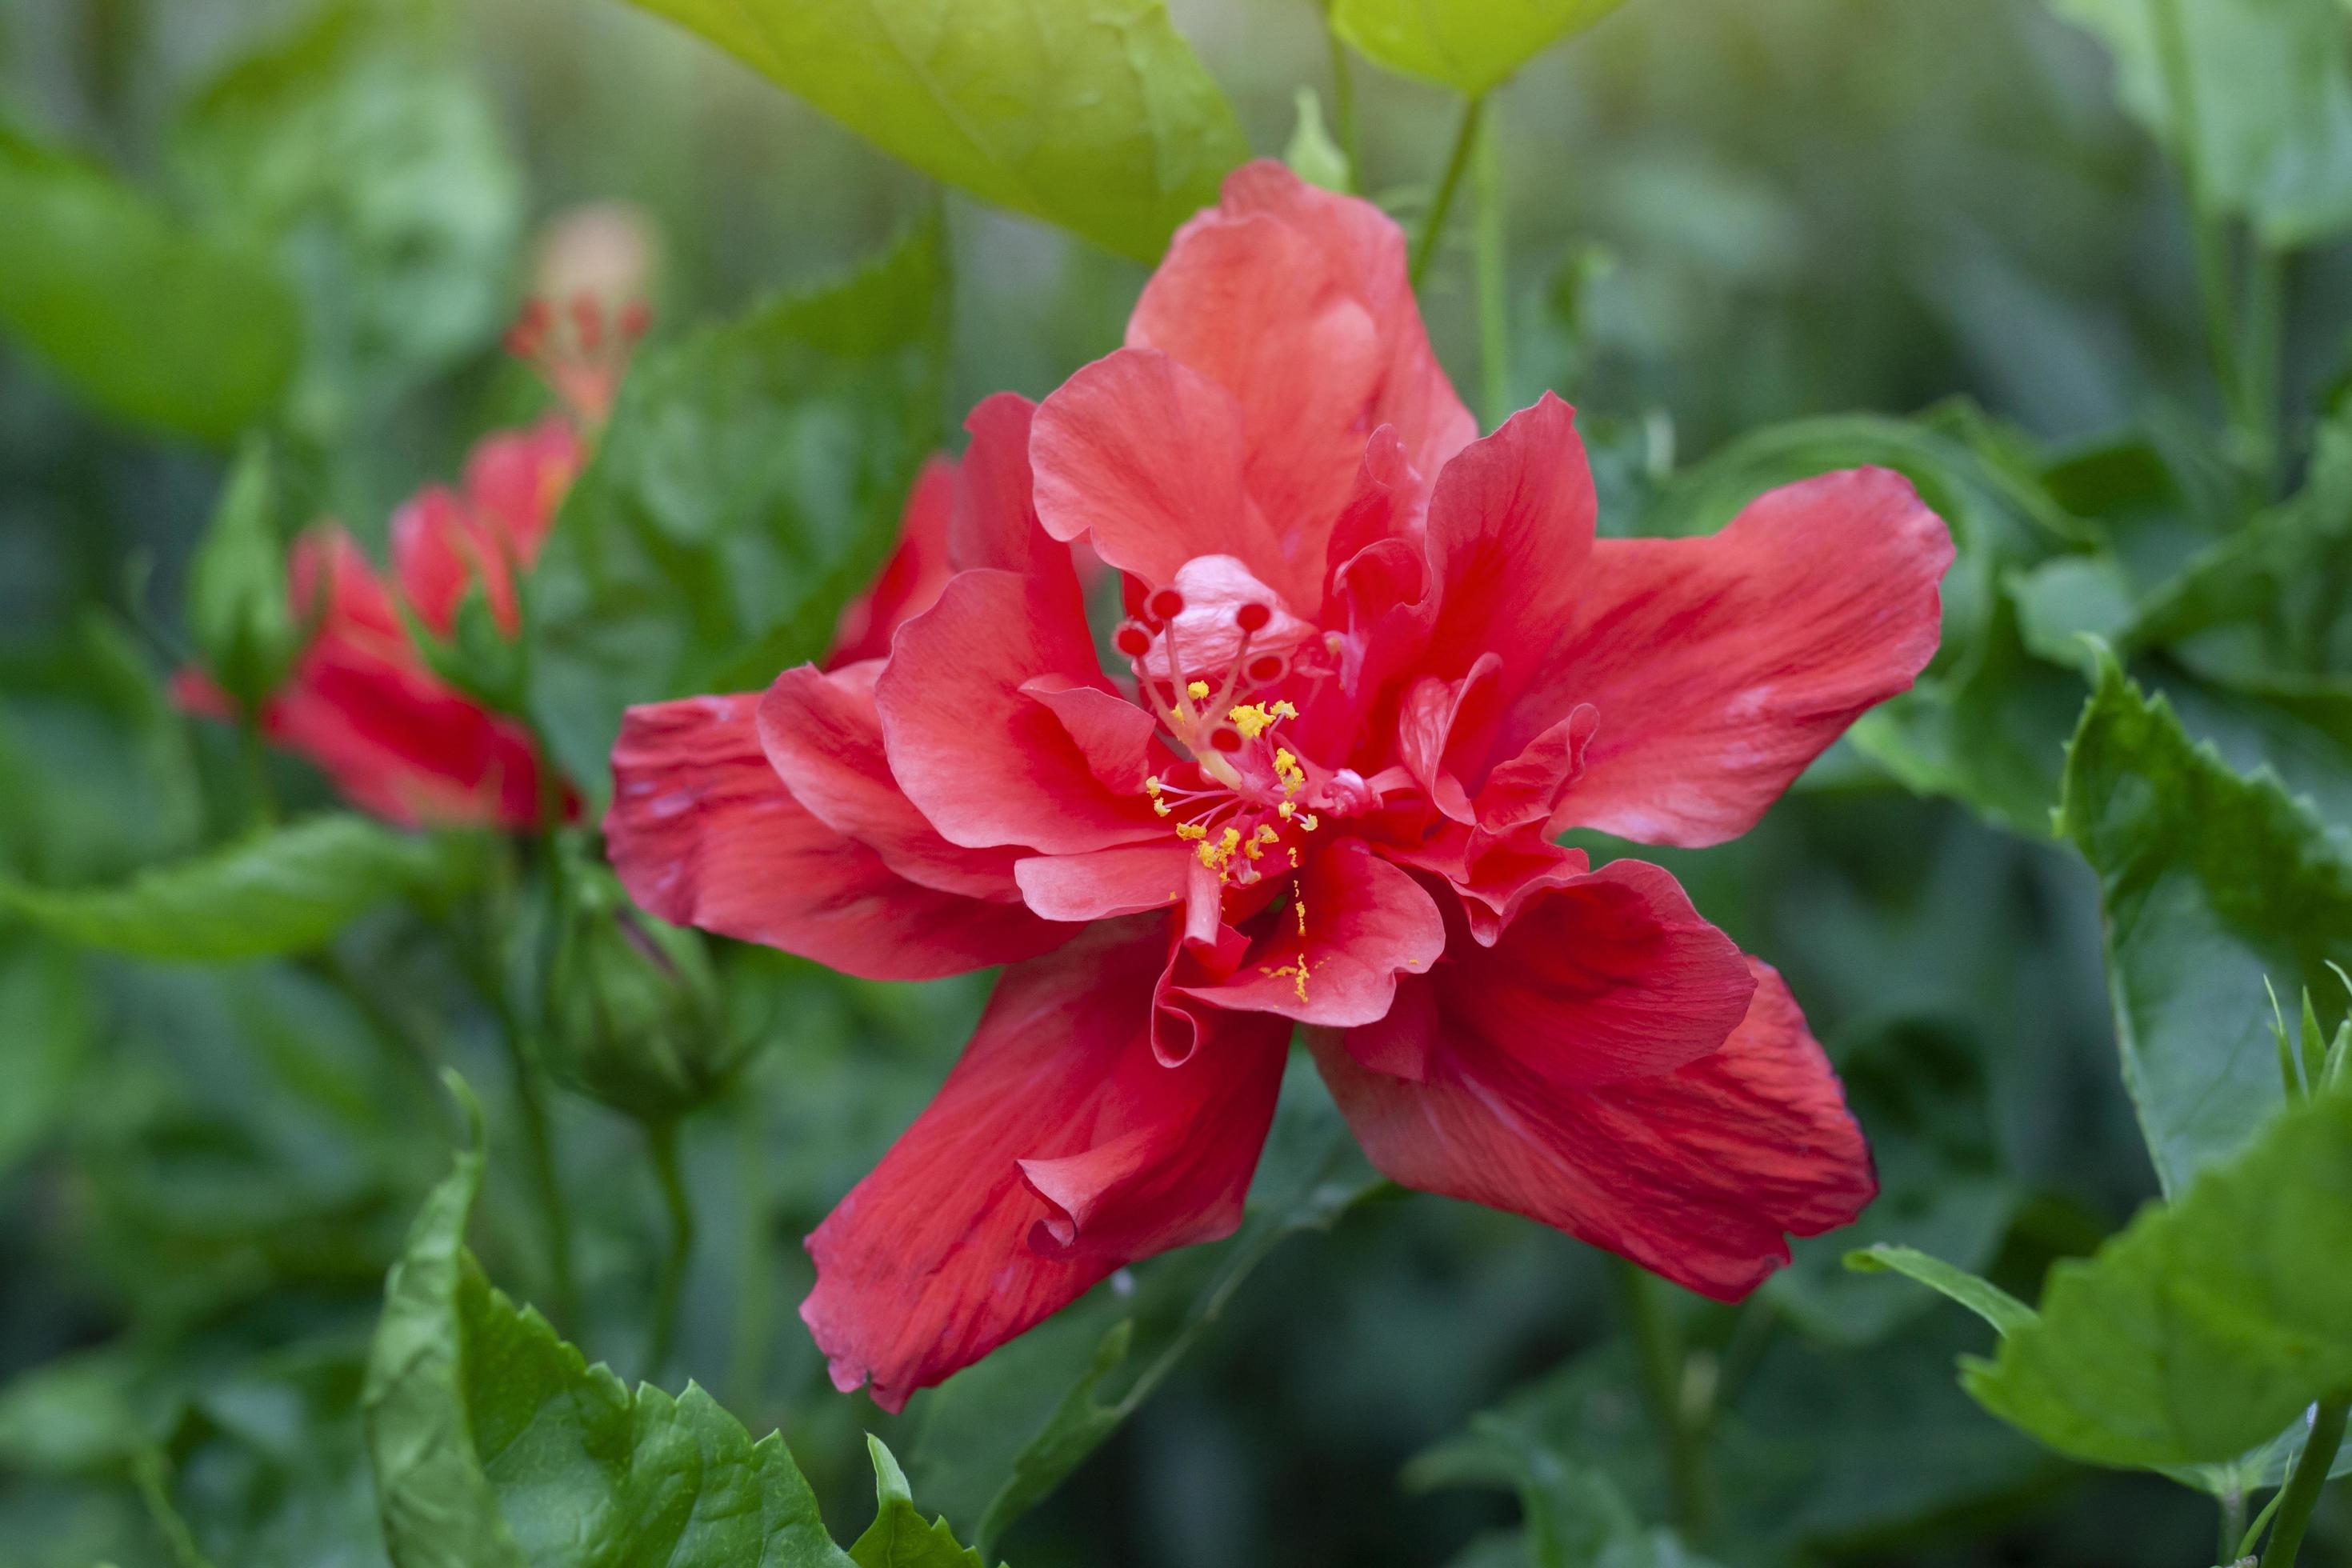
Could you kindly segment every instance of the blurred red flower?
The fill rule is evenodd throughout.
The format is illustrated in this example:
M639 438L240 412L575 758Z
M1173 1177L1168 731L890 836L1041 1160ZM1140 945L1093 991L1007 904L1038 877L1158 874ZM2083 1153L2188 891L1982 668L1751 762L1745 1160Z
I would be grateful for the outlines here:
M1400 1183L1529 1215L1718 1299L1738 1299L1789 1258L1786 1238L1843 1225L1875 1194L1868 1150L1786 986L1697 915L1669 872L1632 859L1598 868L1552 837L1571 826L1682 847L1736 837L1864 709L1906 688L1935 649L1948 534L1899 476L1874 468L1832 474L1763 495L1711 539L1596 540L1594 491L1570 408L1549 395L1482 440L1432 354L1407 282L1402 236L1378 210L1256 163L1178 235L1115 352L1034 406L1006 395L982 405L950 487L938 601L857 662L785 671L767 691L634 709L617 745L607 842L621 878L651 911L881 979L1011 965L940 1097L808 1240L819 1279L803 1310L843 1390L866 1381L887 1409L1038 1321L1129 1260L1233 1231L1270 1120L1294 1023L1371 1159ZM1072 563L1076 541L1124 575L1118 678L1105 674Z
M305 531L289 553L289 593L297 619L312 629L289 677L258 715L265 735L317 765L354 805L397 826L482 826L525 831L540 823L545 802L542 762L525 725L488 710L435 674L412 637L390 586L341 526L326 522ZM509 637L517 630L516 576L533 563L584 453L581 440L565 418L552 416L524 431L494 434L474 448L460 491L435 486L404 504L393 519L393 554L398 594L419 622L446 636L466 595L478 584L498 626ZM174 692L186 708L215 717L234 717L235 703L201 672L190 668L175 678ZM568 785L557 784L567 811L577 807Z

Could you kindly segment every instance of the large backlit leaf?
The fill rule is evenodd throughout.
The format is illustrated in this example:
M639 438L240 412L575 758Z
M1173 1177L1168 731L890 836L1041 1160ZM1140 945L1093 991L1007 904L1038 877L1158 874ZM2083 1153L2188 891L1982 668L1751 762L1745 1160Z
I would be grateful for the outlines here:
M677 1568L960 1568L975 1562L941 1527L922 1521L887 1451L874 1444L879 1510L854 1554L842 1552L826 1533L814 1496L778 1434L756 1440L705 1392L692 1384L677 1397L644 1384L632 1390L603 1364L591 1365L537 1313L490 1287L464 1242L466 1225L484 1176L478 1113L467 1097L475 1140L419 1213L404 1254L391 1274L361 1403L388 1544L396 1568L517 1568L525 1563L667 1564Z
M14 915L75 943L159 961L226 962L309 951L322 944L363 910L394 896L441 894L465 883L474 862L464 841L406 836L351 815L321 816L250 837L201 857L147 869L120 886L52 889L0 879L0 914Z
M1249 152L1225 98L1171 23L1162 0L854 0L819 5L787 0L635 0L692 28L896 156L984 199L1060 224L1114 250L1145 260L1157 258L1175 224L1214 200L1219 179Z
M2283 1100L2272 1039L2265 979L2283 995L2343 996L2326 963L2352 964L2352 847L2267 776L2233 773L2210 749L2194 745L2165 700L2147 699L2106 660L2068 753L2061 825L2100 878L2110 988L2126 1079L2163 1190L2178 1194L2200 1169L2243 1146Z
M783 298L641 356L594 460L569 494L545 554L527 583L535 649L530 703L567 774L593 788L607 785L609 751L628 704L703 692L764 688L781 669L824 653L844 603L866 584L893 545L906 494L920 461L939 442L949 287L937 221L926 221L877 264L837 283Z
M97 166L38 144L0 126L0 329L32 352L91 404L131 423L217 444L273 411L298 363L304 332L297 299L259 245L186 226L142 193Z
M1331 25L1359 51L1389 68L1452 87L1465 95L1477 96L1496 87L1553 41L1590 26L1615 9L1622 0L1334 0Z

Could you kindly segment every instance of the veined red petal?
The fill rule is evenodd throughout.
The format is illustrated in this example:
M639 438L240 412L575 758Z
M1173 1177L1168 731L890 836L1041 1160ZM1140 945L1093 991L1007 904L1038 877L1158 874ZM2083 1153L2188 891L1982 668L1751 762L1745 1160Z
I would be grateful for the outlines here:
M1121 1265L1179 1246L1216 1239L1234 1230L1280 1088L1286 1025L1234 1015L1181 1068L1160 1065L1147 1038L1151 993L1163 962L1162 921L1148 919L1099 925L1060 952L1008 969L961 1059L929 1109L807 1240L818 1282L800 1310L844 1392L870 1381L874 1399L895 1412L915 1390L939 1382L1061 1308Z
M909 494L901 517L899 542L868 590L844 606L824 667L835 669L857 661L887 658L896 627L933 605L950 576L949 535L955 505L956 468L950 460L936 455L926 461Z
M1073 855L1027 857L1015 862L1013 872L1028 907L1042 918L1056 921L1084 921L1177 908L1186 897L1196 859L1186 846L1170 838L1159 842L1124 846Z
M1748 959L1758 984L1745 1016L1721 1048L1669 1071L1568 1092L1538 1063L1464 1033L1441 1003L1412 1016L1429 1019L1418 1081L1381 1068L1410 1057L1395 1041L1375 1040L1368 1050L1319 1031L1309 1037L1325 1079L1375 1165L1403 1184L1526 1215L1627 1258L1690 1289L1720 1300L1738 1300L1790 1258L1785 1235L1813 1236L1852 1221L1877 1192L1868 1150L1829 1065L1777 973ZM1409 982L1444 994L1442 981Z
M1741 834L1863 710L1906 689L1935 652L1939 635L1939 583L1954 554L1948 530L1899 474L1862 468L1811 479L1764 494L1712 538L1609 540L1596 545L1541 674L1520 699L1508 730L1528 734L1586 702L1600 715L1582 776L1562 799L1552 826L1589 826L1644 843L1708 846Z
M825 672L806 665L784 671L759 700L756 719L759 740L776 776L797 803L835 831L873 851L894 872L926 887L998 902L1012 902L1019 897L1012 874L1015 850L967 848L944 839L900 789L888 768L873 688L882 661L867 660Z
M1244 483L1244 439L1240 408L1224 388L1155 350L1125 349L1082 368L1035 409L1030 444L1035 510L1046 532L1063 542L1087 539L1105 562L1154 586L1169 584L1187 560L1223 553L1240 558L1257 577L1286 592L1292 585L1290 565L1267 519L1254 507Z
M1481 654L1495 654L1502 664L1498 695L1507 703L1550 651L1582 592L1583 567L1592 547L1597 506L1590 471L1570 406L1548 393L1537 405L1514 416L1496 433L1466 447L1438 476L1428 511L1427 546L1440 595L1427 662L1428 673L1450 679L1466 673Z
M1017 844L1050 854L1076 853L1147 838L1163 832L1142 795L1124 795L1106 785L1053 709L1023 688L1042 676L1109 690L1084 623L1042 613L1024 579L1003 571L972 570L952 578L934 608L903 626L875 688L890 770L906 794L948 840L973 847Z
M868 979L924 979L1034 956L1068 940L1075 929L1037 920L1023 908L923 887L893 871L874 851L837 832L795 800L767 760L757 725L758 693L680 700L629 709L614 755L615 791L604 826L608 852L619 879L641 905L664 920L777 947Z

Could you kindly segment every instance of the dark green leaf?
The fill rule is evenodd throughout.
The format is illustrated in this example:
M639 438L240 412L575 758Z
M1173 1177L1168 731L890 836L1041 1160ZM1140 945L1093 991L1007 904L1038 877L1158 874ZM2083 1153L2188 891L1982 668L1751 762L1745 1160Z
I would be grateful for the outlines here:
M2263 986L2266 976L2284 992L2302 987L2333 997L2327 961L2352 964L2352 850L2268 777L2236 775L2208 749L2194 746L2164 700L2148 700L2107 660L2067 755L2062 827L2099 875L2105 921L2108 973L2126 1076L2161 1184L2171 1194L2184 1190L2197 1171L2244 1145L2282 1100Z
M633 703L705 692L762 688L782 668L823 654L844 603L866 584L894 545L902 505L921 459L938 444L949 295L940 226L927 220L879 262L841 282L780 300L642 356L593 462L570 492L544 557L529 580L533 709L568 774L602 787L623 710Z
M1334 0L1330 21L1338 32L1366 57L1391 69L1448 86L1466 96L1478 97L1498 85L1552 42L1592 25L1615 9L1622 0Z
M405 836L353 816L329 814L268 831L199 858L147 869L119 887L51 889L0 879L0 909L78 944L161 961L224 962L302 952L320 946L363 910L395 895L439 895L464 884L476 860L467 840Z
M1846 1267L1858 1272L1895 1271L1925 1285L1973 1311L2005 1336L2037 1321L2034 1310L1986 1279L1914 1247L1883 1243L1847 1254Z
M262 248L182 224L150 198L98 167L38 145L0 123L0 325L44 360L80 395L113 416L159 430L222 444L273 410L295 368L303 339L297 300Z
M90 994L79 957L59 944L46 941L7 944L0 952L0 1077L10 1088L0 1099L0 1177L39 1143L66 1107L68 1093L82 1064L94 1029Z
M1994 1360L1966 1363L1962 1381L1985 1407L2062 1452L2097 1463L2153 1468L2231 1460L2270 1438L2316 1398L2352 1386L2352 1098L2335 1094L2283 1113L2237 1159L2210 1167L2170 1205L2152 1205L2088 1261L2063 1261L2053 1268L2037 1320L2011 1323Z
M688 26L898 157L987 200L1060 224L1112 249L1147 261L1157 258L1176 224L1215 199L1217 181L1249 153L1226 99L1170 22L1161 0L858 0L817 7L784 0L635 0Z

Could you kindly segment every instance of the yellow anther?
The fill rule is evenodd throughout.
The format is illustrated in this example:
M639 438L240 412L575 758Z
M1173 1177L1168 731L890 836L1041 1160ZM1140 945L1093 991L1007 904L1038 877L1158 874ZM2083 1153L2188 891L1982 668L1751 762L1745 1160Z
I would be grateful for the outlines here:
M1299 825L1304 831L1311 833L1317 830L1320 824L1316 814L1310 812L1303 816L1299 820Z
M1252 862L1260 859L1263 854L1262 841L1254 837L1244 846L1247 857Z
M1186 689L1188 696L1194 700L1205 700L1211 689L1205 681L1196 679L1188 683Z
M1228 718L1246 739L1255 740L1276 722L1276 716L1263 704L1248 704L1234 707L1229 710Z
M1206 826L1197 824L1188 823L1177 825L1175 831L1178 837L1184 840L1195 840L1205 839L1207 832Z
M1295 847L1288 849L1289 865L1296 869L1301 862L1298 849Z
M1161 782L1158 775L1151 775L1147 777L1144 787L1148 793L1155 796L1160 794L1163 786Z
M1293 802L1286 800L1280 803L1276 808L1278 816L1286 820L1291 819L1297 810Z
M1157 816L1164 818L1171 815L1172 808L1167 802L1154 798L1152 802L1152 808Z
M1261 825L1256 829L1254 837L1255 842L1261 844L1271 844L1276 841L1279 836L1277 831L1270 825Z
M1306 928L1306 918L1303 899L1294 898L1294 909L1297 931L1300 937L1304 938Z
M1297 719L1299 711L1288 700L1283 700L1274 702L1268 710L1276 719Z
M1218 851L1214 846L1203 842L1198 846L1197 854L1200 863L1206 868L1214 869L1218 868L1219 859Z
M1241 843L1242 836L1237 828L1229 826L1224 829L1220 841L1223 851L1229 856Z
M1274 758L1274 764L1277 773L1286 773L1296 769L1297 758L1286 748L1278 748Z

